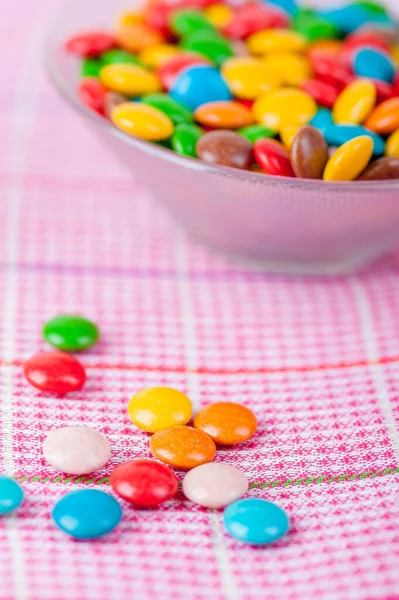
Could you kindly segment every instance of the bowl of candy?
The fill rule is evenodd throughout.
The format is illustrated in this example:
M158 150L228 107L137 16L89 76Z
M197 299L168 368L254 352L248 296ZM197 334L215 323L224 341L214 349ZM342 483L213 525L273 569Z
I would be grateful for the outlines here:
M135 9L123 11L125 3L87 0L83 3L69 2L65 13L59 16L48 37L46 49L47 69L57 90L107 144L196 239L258 267L281 272L319 274L348 273L364 266L399 244L399 37L396 16L379 2L360 2L332 7L301 7L296 0L255 0L239 5L220 0L149 0Z

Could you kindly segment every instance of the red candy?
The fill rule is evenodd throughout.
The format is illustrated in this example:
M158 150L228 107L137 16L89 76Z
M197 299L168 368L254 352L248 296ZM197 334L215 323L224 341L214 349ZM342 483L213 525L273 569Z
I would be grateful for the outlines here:
M55 351L41 352L35 355L25 362L24 369L24 373L25 377L30 384L44 392L61 395L82 389L86 379L86 375L83 365L73 356L66 353Z
M372 80L376 88L377 92L377 103L380 103L393 97L395 94L392 86L386 82L379 80L374 80L375 79Z
M339 88L341 90L354 80L354 76L350 68L342 63L336 57L324 55L324 56L319 53L314 53L316 54L309 53L310 62L317 78Z
M167 90L171 89L176 79L182 70L191 66L203 64L205 65L210 63L206 58L187 53L181 53L169 59L160 66L157 74L163 85Z
M224 35L230 38L241 39L245 38L254 33L263 29L278 28L285 28L289 26L289 17L283 12L263 4L255 3L249 3L237 8L231 21L223 30Z
M255 142L254 149L254 153L256 161L266 174L273 175L291 177L295 177L295 176L288 153L282 145L277 141L265 139L260 139Z
M172 12L187 9L200 10L209 5L217 1L218 0L175 0L171 1L157 0L146 5L145 12L145 23L151 28L159 32L166 38L174 38L169 25L170 19Z
M82 103L101 115L105 115L105 102L108 91L96 77L88 77L81 80L78 87L78 95Z
M305 81L300 84L300 88L304 91L311 95L319 105L329 108L332 108L336 100L340 93L340 90L335 86L325 81L317 80L314 79L312 80Z
M354 54L362 48L369 47L384 51L390 54L391 50L389 45L385 39L376 32L361 31L357 32L355 30L345 41L343 45L343 51L341 52L340 59L347 65L352 65Z
M69 53L82 57L95 57L115 46L115 38L110 34L106 32L96 31L86 32L72 36L65 42L64 49Z
M176 494L178 487L177 481L172 471L166 466L155 461L142 459L129 461L121 464L115 468L111 475L110 480L111 485L116 493L129 502L137 506L144 507L152 507L157 506L173 497Z

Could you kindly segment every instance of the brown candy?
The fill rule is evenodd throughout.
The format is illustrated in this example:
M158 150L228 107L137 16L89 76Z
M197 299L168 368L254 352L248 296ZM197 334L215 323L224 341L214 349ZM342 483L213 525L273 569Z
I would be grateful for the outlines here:
M129 100L124 96L116 92L110 91L105 95L104 106L104 110L106 117L110 119L114 108L120 104L127 102Z
M204 134L198 141L196 145L196 153L199 158L207 162L232 167L243 169L249 169L253 161L253 146L246 138L235 132L228 130L215 130Z
M376 160L369 165L363 172L359 177L358 180L364 181L377 180L384 180L399 179L399 158L385 156Z
M291 150L291 161L292 167L297 177L312 179L322 179L324 170L329 158L328 147L321 132L317 129L311 126L303 126L297 132L292 143Z

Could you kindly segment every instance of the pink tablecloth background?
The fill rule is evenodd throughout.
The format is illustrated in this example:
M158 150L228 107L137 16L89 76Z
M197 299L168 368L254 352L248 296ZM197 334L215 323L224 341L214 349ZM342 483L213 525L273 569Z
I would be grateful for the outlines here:
M81 121L60 101L45 80L38 51L52 2L14 0L2 9L0 23L0 275L1 471L20 477L28 498L16 515L0 520L0 599L5 600L96 600L133 599L192 600L381 599L399 598L399 274L399 255L389 257L367 273L346 279L305 280L251 273L190 243L125 169L85 131ZM253 486L249 495L278 502L292 517L291 533L274 547L256 549L236 543L223 532L220 512L208 512L185 501L182 495L155 511L138 511L126 505L122 525L101 542L73 542L54 527L49 514L55 500L68 490L93 485L108 491L107 477L116 463L136 457L149 457L148 437L128 423L126 402L139 387L165 383L187 391L196 406L223 399L244 403L257 413L260 427L254 439L235 450L220 450L217 458L237 465L247 473ZM40 332L43 321L57 314L78 312L99 322L103 341L82 357L90 377L83 392L61 399L38 393L23 380L21 365L26 358L44 347ZM80 422L106 433L114 448L111 462L100 474L77 483L53 471L42 459L41 446L49 430Z

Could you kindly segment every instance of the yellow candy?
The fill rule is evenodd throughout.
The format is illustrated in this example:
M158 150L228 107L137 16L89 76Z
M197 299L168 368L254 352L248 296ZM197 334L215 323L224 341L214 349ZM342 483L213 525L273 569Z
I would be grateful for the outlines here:
M393 59L397 66L398 68L399 66L399 45L398 45L391 48L392 56Z
M171 57L181 52L181 50L176 46L169 44L161 44L157 45L151 46L145 49L140 53L139 57L142 61L144 63L150 67L155 69L162 65L166 61Z
M337 149L328 162L325 168L323 179L326 181L351 181L357 178L367 166L372 156L374 144L372 138L366 135L357 137L350 140Z
M149 93L157 92L161 90L161 83L157 75L139 66L131 64L111 64L103 67L100 72L100 79L104 86L113 91L134 97L143 95Z
M373 109L375 105L377 97L376 87L369 79L360 79L351 83L341 92L336 101L333 108L333 117L336 124L359 124L365 121Z
M287 126L299 126L307 124L313 117L317 110L317 105L313 98L305 92L297 89L287 87L273 90L258 98L253 105L253 112L257 121L267 127L276 131L280 131Z
M282 83L294 86L312 78L312 69L309 59L305 56L292 52L276 52L268 55L263 58L263 63L275 71L278 72L281 77Z
M120 16L117 23L117 27L125 25L133 25L137 24L142 23L144 22L144 18L143 14L136 12L125 12L120 15Z
M302 126L303 125L299 125L291 126L293 125L288 125L283 127L280 131L280 136L281 140L286 148L289 150L291 149L292 143L295 136L298 131Z
M398 129L392 133L388 139L386 143L385 152L386 155L392 157L399 158L399 129Z
M235 57L227 60L222 66L221 71L233 95L239 98L250 99L255 99L272 89L281 85L282 79L279 73L263 64L259 59L248 57Z
M168 138L173 132L174 128L171 119L159 110L151 106L134 102L127 102L118 105L114 108L111 114L111 118L114 124L120 129L133 136L143 139L153 141L160 141Z
M259 55L267 54L273 52L280 52L284 51L291 52L301 52L305 50L307 46L307 41L302 35L291 30L285 29L267 29L251 34L247 40L247 45L249 50L252 54Z
M172 388L164 387L155 387L142 390L135 395L130 401L128 405L128 413L131 420L136 426L145 431L152 433L175 426L187 424L192 415L192 406L188 397L183 393Z
M232 9L226 5L222 4L214 4L209 6L204 9L204 15L211 23L215 27L219 29L224 27L230 22L233 15Z

